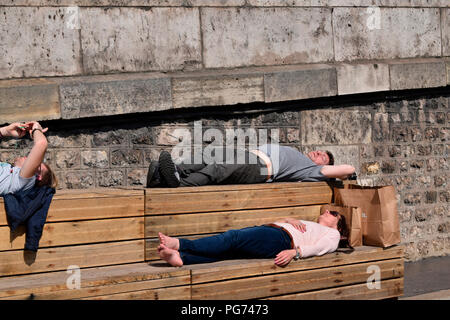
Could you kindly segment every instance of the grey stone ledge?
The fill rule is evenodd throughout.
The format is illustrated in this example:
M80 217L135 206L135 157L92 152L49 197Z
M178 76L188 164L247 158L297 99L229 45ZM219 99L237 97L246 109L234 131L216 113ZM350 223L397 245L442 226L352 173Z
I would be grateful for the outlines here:
M445 60L446 66L447 82L447 85L450 85L450 58L446 58Z
M298 66L285 68L281 68L267 72L264 76L265 102L276 102L280 101L304 99L337 95L337 81L336 70L333 66L325 65L313 65L309 66Z
M209 106L223 106L255 102L274 102L380 91L441 87L448 85L450 77L450 58L433 58L427 59L386 60L366 61L348 63L291 65L215 70L163 73L152 72L86 76L4 80L0 80L0 116L4 122L31 120L70 119L121 114L161 111L177 108L183 108Z
M446 65L444 59L419 59L411 60L410 59L403 61L393 61L389 63L390 85L391 90L415 89L422 88L443 87L447 85L447 78Z
M170 78L161 75L151 74L147 76L135 74L133 75L116 75L109 77L94 76L93 78L87 77L86 81L82 81L78 78L71 81L67 79L60 84L60 97L61 117L64 119L70 119L97 116L103 116L121 114L166 110L172 107Z

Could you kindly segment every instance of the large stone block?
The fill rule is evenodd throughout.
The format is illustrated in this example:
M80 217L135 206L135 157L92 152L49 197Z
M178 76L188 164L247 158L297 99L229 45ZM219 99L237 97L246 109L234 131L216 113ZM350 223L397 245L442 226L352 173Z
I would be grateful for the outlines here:
M272 65L293 64L309 62L329 61L333 59L333 51L331 21L331 9L327 8L204 8L201 14L203 39L204 65L208 68L233 67L257 65Z
M440 14L438 8L379 8L370 7L366 8L335 8L333 12L333 21L335 56L336 61L345 61L363 59L383 59L440 56L441 52Z
M441 11L441 20L442 48L442 52L443 56L450 56L450 8L442 8Z
M263 73L256 74L234 72L230 73L226 72L221 74L211 72L197 75L179 76L174 77L172 81L172 92L174 108L204 106L231 105L241 103L249 103L259 101L264 101L264 96Z
M332 96L337 94L337 89L336 70L332 67L324 65L313 65L309 66L303 66L277 67L271 68L272 72L266 71L264 76L265 102L271 102L293 100L327 96Z
M126 75L124 76L101 76L75 79L61 83L60 87L61 109L62 119L69 119L98 116L124 114L129 113L165 110L172 108L170 79L161 75Z
M430 60L420 60L408 62L408 61L391 62L389 66L390 70L390 80L391 90L413 89L420 88L425 88L446 86L447 82L446 66L444 61L438 60Z
M387 64L381 63L368 63L366 64L341 64L336 67L337 71L338 94L340 95L370 92L389 90L390 86L389 79L389 68Z
M371 127L371 114L365 111L345 110L328 110L313 110L301 111L301 137L302 145L333 145L337 144L341 145L362 144L367 144L371 143L372 132Z
M80 12L83 55L83 63L85 71L89 73L101 73L113 71L127 72L132 71L176 70L185 69L198 69L201 65L201 41L199 15L198 9L192 8L152 8L148 10L141 8L112 8L108 9L96 8L82 8Z
M108 151L106 150L88 150L86 151L81 151L81 161L83 168L105 168L109 167L109 160Z
M0 81L0 123L6 123L35 120L47 120L60 118L60 111L58 87L57 83L50 80L42 79L30 79L28 80L8 80Z
M79 33L76 29L68 28L64 8L52 7L0 7L0 58L0 78L28 77L73 75L81 73L81 63Z

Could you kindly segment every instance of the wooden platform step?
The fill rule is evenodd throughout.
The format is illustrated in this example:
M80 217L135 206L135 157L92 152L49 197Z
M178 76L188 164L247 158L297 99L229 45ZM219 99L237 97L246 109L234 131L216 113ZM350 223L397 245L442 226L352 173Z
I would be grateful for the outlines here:
M116 266L80 269L80 289L68 289L67 282L70 276L67 272L57 272L0 278L0 299L176 299L184 300L197 299L219 299L232 300L269 298L274 299L311 299L332 296L336 298L344 297L348 299L383 298L387 295L400 296L403 291L403 246L397 246L386 249L371 247L360 247L351 253L337 252L325 255L292 262L285 268L275 266L272 259L233 260L173 268L162 262L138 263ZM367 267L377 265L380 271L381 288L370 292L366 282L370 275Z
M25 242L25 226L20 226L14 233L10 232L2 198L0 198L0 277L14 275L64 270L71 265L77 265L81 267L87 267L111 265L144 261L145 242L144 237L144 190L116 189L93 189L89 190L70 190L58 191L55 195L50 207L37 253L27 252L23 250Z

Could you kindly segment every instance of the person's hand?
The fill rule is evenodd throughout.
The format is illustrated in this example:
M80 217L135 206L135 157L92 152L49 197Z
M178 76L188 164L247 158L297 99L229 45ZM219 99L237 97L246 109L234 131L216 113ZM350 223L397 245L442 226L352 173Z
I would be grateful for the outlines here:
M43 129L41 125L36 121L33 121L31 122L26 123L26 124L29 129L28 128L29 132L31 138L32 137L32 133L34 129L41 130L43 134L44 133L49 129L47 128Z
M290 218L288 218L287 217L286 222L294 226L294 228L298 230L303 233L306 232L306 225L299 220L294 219Z
M286 249L288 250L284 250L277 254L277 255L274 260L274 263L279 266L282 267L286 266L295 256L296 254L296 250L294 249Z
M13 123L3 128L2 129L2 135L17 138L22 138L26 133L29 127L28 124L20 123Z

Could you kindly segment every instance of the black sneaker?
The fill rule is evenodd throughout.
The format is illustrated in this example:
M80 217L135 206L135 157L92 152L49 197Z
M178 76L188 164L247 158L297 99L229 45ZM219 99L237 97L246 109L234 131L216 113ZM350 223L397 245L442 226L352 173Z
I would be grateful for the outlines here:
M155 160L152 160L149 166L147 177L147 181L146 186L148 188L152 188L160 186L161 182L160 180L159 169L159 162Z
M175 165L169 152L165 151L162 151L159 158L159 172L161 176L161 180L163 180L167 186L167 187L174 188L178 187L180 185L180 181L179 174Z

